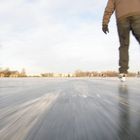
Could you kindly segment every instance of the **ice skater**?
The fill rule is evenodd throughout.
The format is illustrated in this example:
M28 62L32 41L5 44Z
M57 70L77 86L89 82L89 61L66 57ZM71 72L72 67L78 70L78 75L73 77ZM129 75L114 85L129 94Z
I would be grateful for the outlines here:
M107 6L106 6L103 18L102 27L102 29L105 34L109 33L108 25L111 17L115 10L117 26L119 39L120 43L119 52L119 77L121 81L125 81L128 72L129 66L129 43L130 33L132 30L132 33L135 37L138 42L140 43L140 0L108 0Z

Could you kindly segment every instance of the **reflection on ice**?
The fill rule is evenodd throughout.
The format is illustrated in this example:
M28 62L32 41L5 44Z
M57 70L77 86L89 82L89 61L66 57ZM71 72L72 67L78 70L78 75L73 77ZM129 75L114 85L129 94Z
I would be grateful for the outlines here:
M123 140L129 140L130 136L130 114L129 99L129 95L128 88L126 83L121 83L119 86L119 127L118 134L120 139Z

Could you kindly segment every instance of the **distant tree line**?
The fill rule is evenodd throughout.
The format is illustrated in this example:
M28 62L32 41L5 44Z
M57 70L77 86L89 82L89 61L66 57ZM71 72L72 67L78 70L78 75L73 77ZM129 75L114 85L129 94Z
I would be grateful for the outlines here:
M72 74L60 74L48 73L44 73L40 75L43 77L117 77L118 76L118 72L114 71L105 71L101 72L95 71L85 71L77 70ZM129 77L133 77L136 76L136 73L130 72L128 74Z
M78 77L117 77L118 76L118 72L114 71L102 71L104 72L90 71L92 72L87 71L85 72L80 70L76 70L78 71L75 71L75 76ZM137 74L133 72L129 72L128 75L128 77L135 77Z
M78 77L114 77L118 76L118 73L114 71L107 71L103 72L91 71L92 72L87 71L85 72L80 70L76 70L78 71L75 71L75 76Z
M47 73L43 73L42 72L41 77L116 77L118 76L118 72L114 71L105 71L101 72L95 71L87 71L77 70L72 74L68 73L66 74L60 73L56 74L58 73L53 73L49 72ZM11 70L8 68L4 69L0 68L0 77L27 77L27 75L25 69L22 69L21 72L20 72L16 70L15 71ZM130 72L128 73L128 77L136 77L134 76L140 77L140 70L138 73ZM38 76L33 76L36 77ZM40 77L39 75L38 77Z
M0 68L0 77L27 77L25 69L21 69L23 70L21 72L17 71L18 70L13 71L8 68L4 69Z

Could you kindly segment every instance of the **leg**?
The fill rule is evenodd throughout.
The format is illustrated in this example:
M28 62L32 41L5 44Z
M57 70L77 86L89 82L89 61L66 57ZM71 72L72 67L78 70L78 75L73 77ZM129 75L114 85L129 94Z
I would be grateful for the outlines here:
M132 32L135 37L139 43L140 45L140 16L134 16L132 17L131 26Z
M122 73L127 73L128 68L129 68L128 64L129 60L129 55L128 51L129 47L129 42L130 30L130 26L129 21L126 17L126 19L124 19L118 22L117 27L118 25L118 32L120 44L119 51L119 67L120 65L119 72Z

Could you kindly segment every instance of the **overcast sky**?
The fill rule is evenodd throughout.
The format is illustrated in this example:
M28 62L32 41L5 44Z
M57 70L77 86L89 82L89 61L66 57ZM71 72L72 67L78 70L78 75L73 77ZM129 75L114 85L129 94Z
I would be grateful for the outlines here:
M118 49L119 45L117 33L115 20L115 16L112 16L111 21L109 26L110 30L110 34L107 35L103 34L101 29L103 12L106 5L107 0L66 0L0 0L0 67L4 68L8 67L13 70L20 70L24 67L28 73L33 74L41 73L46 72L72 72L78 69L92 71L96 70L100 71L105 70L118 70ZM140 46L136 41L131 35L130 56L130 70L135 71L140 70Z

